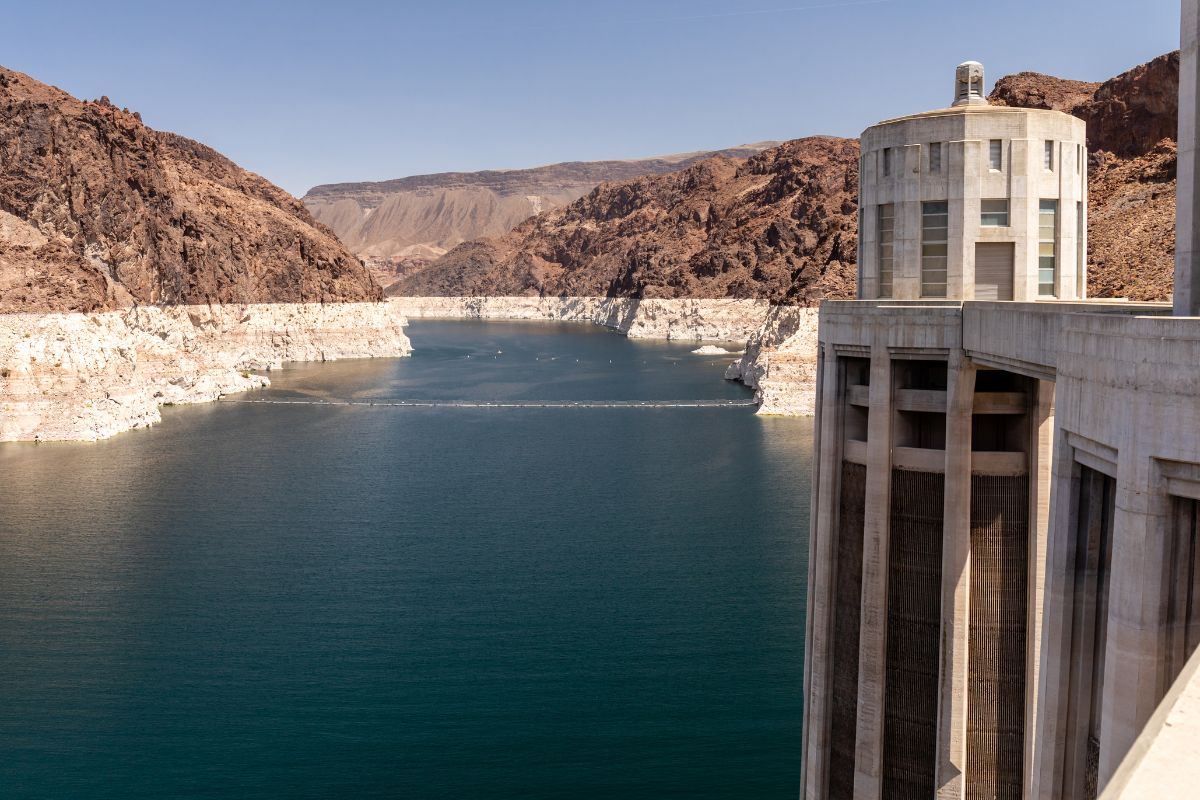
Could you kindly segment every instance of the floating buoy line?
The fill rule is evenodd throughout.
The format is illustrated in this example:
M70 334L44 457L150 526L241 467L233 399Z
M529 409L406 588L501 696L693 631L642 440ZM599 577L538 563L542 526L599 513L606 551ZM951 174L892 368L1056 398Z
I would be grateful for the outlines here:
M740 408L753 407L757 404L753 399L743 400L650 401L490 401L386 400L364 401L292 399L238 399L221 396L217 400L228 403L319 406L335 407L340 406L406 408L441 408L490 409L534 408L549 409L566 408L651 409L686 408Z

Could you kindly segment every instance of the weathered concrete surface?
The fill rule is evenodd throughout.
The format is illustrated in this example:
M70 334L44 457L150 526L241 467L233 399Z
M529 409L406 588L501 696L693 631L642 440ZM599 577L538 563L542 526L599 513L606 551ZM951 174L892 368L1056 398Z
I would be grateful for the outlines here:
M160 421L160 405L211 401L223 394L266 386L270 380L250 370L269 370L285 362L403 356L410 352L403 316L388 303L347 303L145 307L106 312L0 315L0 440L97 440Z
M1073 618L1070 609L1075 608L1074 463L1090 461L1116 482L1101 722L1098 781L1103 788L1168 689L1162 661L1167 623L1165 605L1172 524L1168 491L1182 493L1200 472L1200 320L1171 317L1128 317L1123 315L1071 314L1064 320L1057 357L1056 437L1070 457L1060 463L1054 478L1047 572L1038 737L1042 744L1035 772L1035 797L1055 797L1063 762L1054 749L1077 731L1067 703Z

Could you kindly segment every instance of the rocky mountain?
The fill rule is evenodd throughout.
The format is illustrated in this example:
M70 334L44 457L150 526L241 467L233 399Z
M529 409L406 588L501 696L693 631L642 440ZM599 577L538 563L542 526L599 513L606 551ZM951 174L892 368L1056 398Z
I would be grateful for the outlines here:
M800 303L852 295L855 269L858 145L856 140L817 137L790 142L745 159L713 157L668 174L602 185L571 205L529 219L508 235L462 244L426 270L392 285L390 294L608 295L641 297L762 298Z
M387 288L390 295L603 295L649 297L760 297L794 304L854 296L856 234L857 141L816 137L789 142L746 159L710 158L673 173L602 185L571 205L528 220L508 234L465 243L420 272L402 278ZM1179 54L1167 54L1104 83L1089 83L1026 72L1000 79L990 99L995 104L1061 110L1084 118L1089 124L1090 176L1089 292L1092 296L1161 301L1171 294L1174 240L1176 98Z
M379 182L330 184L313 187L302 200L317 219L332 228L347 246L381 271L402 273L419 268L464 241L505 234L532 215L558 208L578 199L603 182L632 180L642 176L672 172L717 154L735 158L749 156L779 143L763 142L712 152L698 152L635 160L562 163L528 169L429 174Z
M145 127L137 113L114 106L106 99L82 101L20 73L0 68L0 311L88 311L140 304L175 304L354 301L379 299L382 291L363 265L291 195L200 143Z
M990 98L994 104L1060 110L1084 119L1088 123L1089 173L1089 295L1095 297L1125 297L1135 300L1168 300L1173 286L1175 232L1176 146L1178 107L1179 53L1174 51L1100 84L1069 81L1034 73L1022 73L999 80Z

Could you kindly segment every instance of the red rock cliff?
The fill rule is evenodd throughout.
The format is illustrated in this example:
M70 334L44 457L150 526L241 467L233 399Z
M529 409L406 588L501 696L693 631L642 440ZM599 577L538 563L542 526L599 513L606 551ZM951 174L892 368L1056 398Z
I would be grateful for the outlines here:
M145 127L138 114L115 107L105 99L87 103L19 73L0 68L0 311L87 311L141 303L308 302L375 300L382 294L362 264L292 196L198 142Z

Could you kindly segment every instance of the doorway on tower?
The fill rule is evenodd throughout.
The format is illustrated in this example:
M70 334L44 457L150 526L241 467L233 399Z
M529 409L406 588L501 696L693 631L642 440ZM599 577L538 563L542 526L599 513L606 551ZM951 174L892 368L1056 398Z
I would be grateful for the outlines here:
M975 300L996 300L1007 301L1013 299L1014 272L1014 244L1010 242L980 242L976 244L975 265Z

